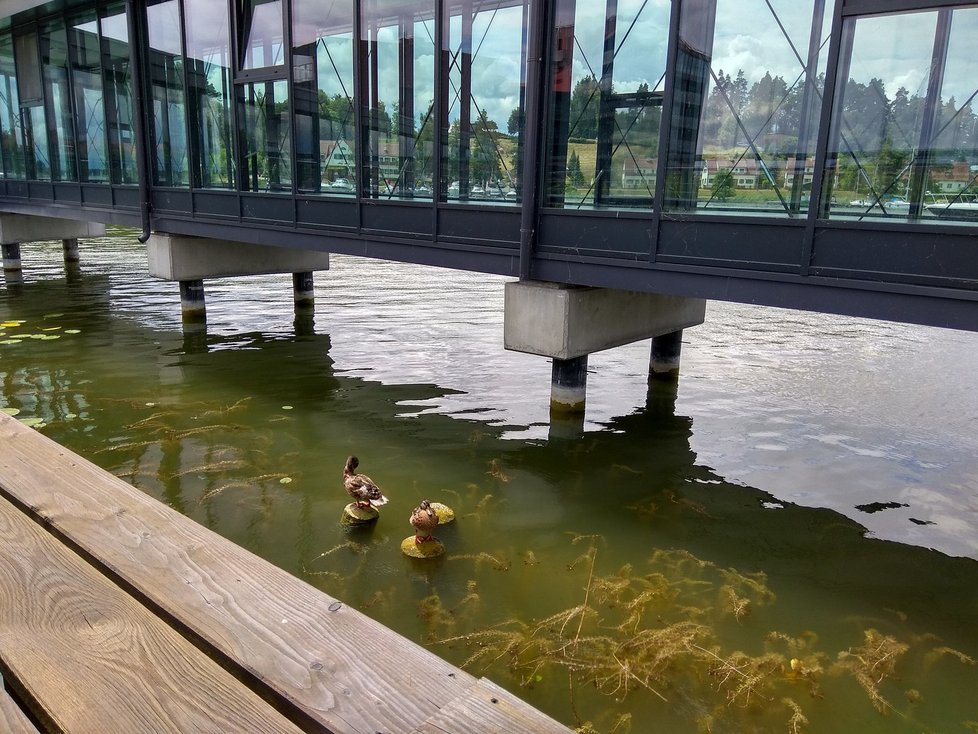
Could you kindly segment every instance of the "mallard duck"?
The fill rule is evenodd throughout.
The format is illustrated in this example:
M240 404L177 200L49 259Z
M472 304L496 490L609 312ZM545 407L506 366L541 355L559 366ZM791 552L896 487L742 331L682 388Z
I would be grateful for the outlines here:
M415 542L420 543L433 540L431 533L438 524L439 520L437 515L430 505L429 500L422 500L419 506L412 511L410 518L410 523L415 529Z
M386 504L388 500L371 478L363 474L355 473L360 461L356 456L348 456L343 472L344 486L351 497L355 500L357 507L365 508L371 506L378 507Z

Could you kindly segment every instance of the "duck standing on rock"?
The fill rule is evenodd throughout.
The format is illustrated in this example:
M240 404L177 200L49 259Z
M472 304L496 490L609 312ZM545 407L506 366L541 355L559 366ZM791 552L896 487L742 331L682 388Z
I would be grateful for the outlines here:
M428 500L422 500L419 506L412 511L410 518L410 523L415 529L415 542L419 544L433 540L432 532L439 523L438 516L432 508Z
M358 457L350 455L346 462L343 473L344 487L359 508L378 507L386 504L388 500L371 478L363 474L355 473L359 463Z

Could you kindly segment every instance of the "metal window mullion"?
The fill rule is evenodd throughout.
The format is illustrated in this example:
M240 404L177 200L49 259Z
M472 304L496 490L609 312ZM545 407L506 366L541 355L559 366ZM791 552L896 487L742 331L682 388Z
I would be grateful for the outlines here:
M298 164L295 117L295 108L294 69L292 55L292 0L283 0L283 60L286 66L286 92L288 103L287 125L289 126L289 139L290 143L288 153L291 157L289 171L293 201L293 222L297 220L297 215L295 198L298 191ZM317 124L315 132L316 136L315 154L318 159L318 142L319 132Z
M459 62L460 76L460 105L458 154L459 200L468 200L470 188L470 159L472 130L471 125L471 80L473 15L471 0L463 0L461 7L461 32Z
M550 65L545 62L544 48L552 48L547 10L548 4L545 0L528 0L531 5L529 14L530 22L527 36L526 105L523 116L522 136L526 136L526 140L518 191L522 194L519 265L519 277L523 280L531 279L533 272L532 263L539 233L539 197L544 187L546 171L543 165L543 159L547 146L542 143L544 136L544 120L548 118L546 95L548 86L546 82L550 74Z
M649 253L649 263L656 262L665 194L665 185L668 169L668 162L670 154L669 145L672 127L673 102L680 33L680 18L682 11L682 1L672 3L668 35L665 77L662 103L660 109L659 141L656 159L656 174L652 216L651 239Z
M799 133L794 162L789 216L794 217L800 212L808 153L810 148L812 110L817 96L815 85L818 58L820 50L824 14L825 0L813 0L812 25L809 40L808 55L805 73L805 83L803 96L800 108ZM801 170L799 175L799 156L801 156ZM814 190L815 178L813 174L812 186ZM809 198L811 203L812 193Z
M364 134L364 116L361 108L363 100L366 99L364 86L366 77L363 67L364 59L363 53L365 48L362 38L363 25L362 20L362 6L363 0L353 0L353 35L352 42L353 64L353 82L354 96L353 100L354 148L354 194L358 202L357 208L357 230L362 229L362 206L360 202L363 192L365 164L364 145L366 136Z
M825 76L825 85L823 89L811 193L800 257L799 272L802 276L808 276L814 251L815 222L821 217L827 218L831 197L823 208L823 192L826 186L826 166L830 136L833 130L839 130L842 122L842 104L836 109L835 93L839 68L849 68L851 57L854 28L852 21L844 22L843 11L844 0L835 0Z
M238 82L238 68L240 64L240 19L235 11L235 0L225 0L228 16L228 39L230 56L228 68L230 79L229 117L232 153L235 162L234 171L234 186L239 195L239 213L240 211L240 192L247 190L247 178L245 162L246 156L245 143L241 134L245 120L241 119L244 114L244 85Z
M399 133L398 150L400 195L405 196L405 186L411 187L406 190L412 191L415 184L414 160L416 135L413 131L414 113L413 98L414 76L414 17L402 13L400 21L399 55L400 59L398 121L396 127ZM400 147L402 140L406 150L402 151Z
M926 181L926 171L932 157L933 138L941 103L941 94L946 67L950 38L952 11L946 8L938 11L927 92L916 154L911 160L910 180L912 188L909 199L910 203L909 219L917 219L922 212L923 191Z
M434 125L432 132L432 176L431 189L433 216L433 235L436 240L439 236L440 212L445 171L447 161L443 153L443 142L446 138L447 128L448 76L449 50L445 48L446 29L448 24L447 7L445 0L435 0L435 22L434 35L435 55L434 78L434 95L431 125Z
M191 118L198 119L198 112L196 100L191 104L190 86L189 57L187 50L186 15L185 0L178 0L178 11L180 18L180 45L181 49L185 139L187 143L188 186L192 191L195 186L195 177L199 155L196 137L193 133ZM193 193L190 198L193 202ZM192 206L192 211L196 208Z
M598 121L595 178L593 185L594 204L599 207L606 200L610 192L613 149L611 140L615 127L615 103L613 99L613 74L615 57L617 18L617 0L606 0L605 26L601 76L598 82Z

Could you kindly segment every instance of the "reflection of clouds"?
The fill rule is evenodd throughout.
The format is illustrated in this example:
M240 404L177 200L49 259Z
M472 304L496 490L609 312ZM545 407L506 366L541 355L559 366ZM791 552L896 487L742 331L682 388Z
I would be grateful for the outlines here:
M665 69L671 3L654 0L647 3L631 0L619 2L615 36L617 53L614 62L613 88L618 92L635 91L640 83L645 83L654 88ZM578 3L574 31L575 37L573 79L574 83L588 74L600 78L602 74L605 20L604 3L588 4Z
M181 49L179 9L177 0L170 0L166 2L147 7L147 22L150 47L155 50L176 56L181 55Z
M762 0L718 0L712 64L714 70L721 70L733 77L742 69L748 82L758 81L767 71L773 76L781 76L790 86L803 69L791 45L805 59L813 22L812 6L790 0L772 0L771 8ZM830 16L827 14L823 22L823 37L829 33Z
M962 104L975 92L978 81L978 56L974 51L975 39L978 39L978 9L958 9L953 12L947 64L941 96L946 100L954 96L958 104Z
M120 41L124 43L128 42L128 27L126 14L124 12L114 15L101 18L101 28L103 37Z
M227 52L229 41L229 30L226 4L209 0L185 0L184 6L187 17L186 29L187 33L188 57L208 61L215 53L215 49L220 56Z
M855 29L850 77L867 84L874 77L882 80L888 97L892 98L901 86L909 90L911 94L925 94L936 23L936 13L931 12L858 19Z

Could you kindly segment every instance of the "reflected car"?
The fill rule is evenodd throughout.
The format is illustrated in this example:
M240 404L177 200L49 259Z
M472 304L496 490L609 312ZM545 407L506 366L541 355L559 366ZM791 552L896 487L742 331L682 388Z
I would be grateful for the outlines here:
M460 185L458 181L454 181L449 184L447 190L447 194L449 197L456 198L459 196L460 190Z
M347 179L343 178L338 178L331 182L328 187L330 191L339 192L354 192L354 185Z

